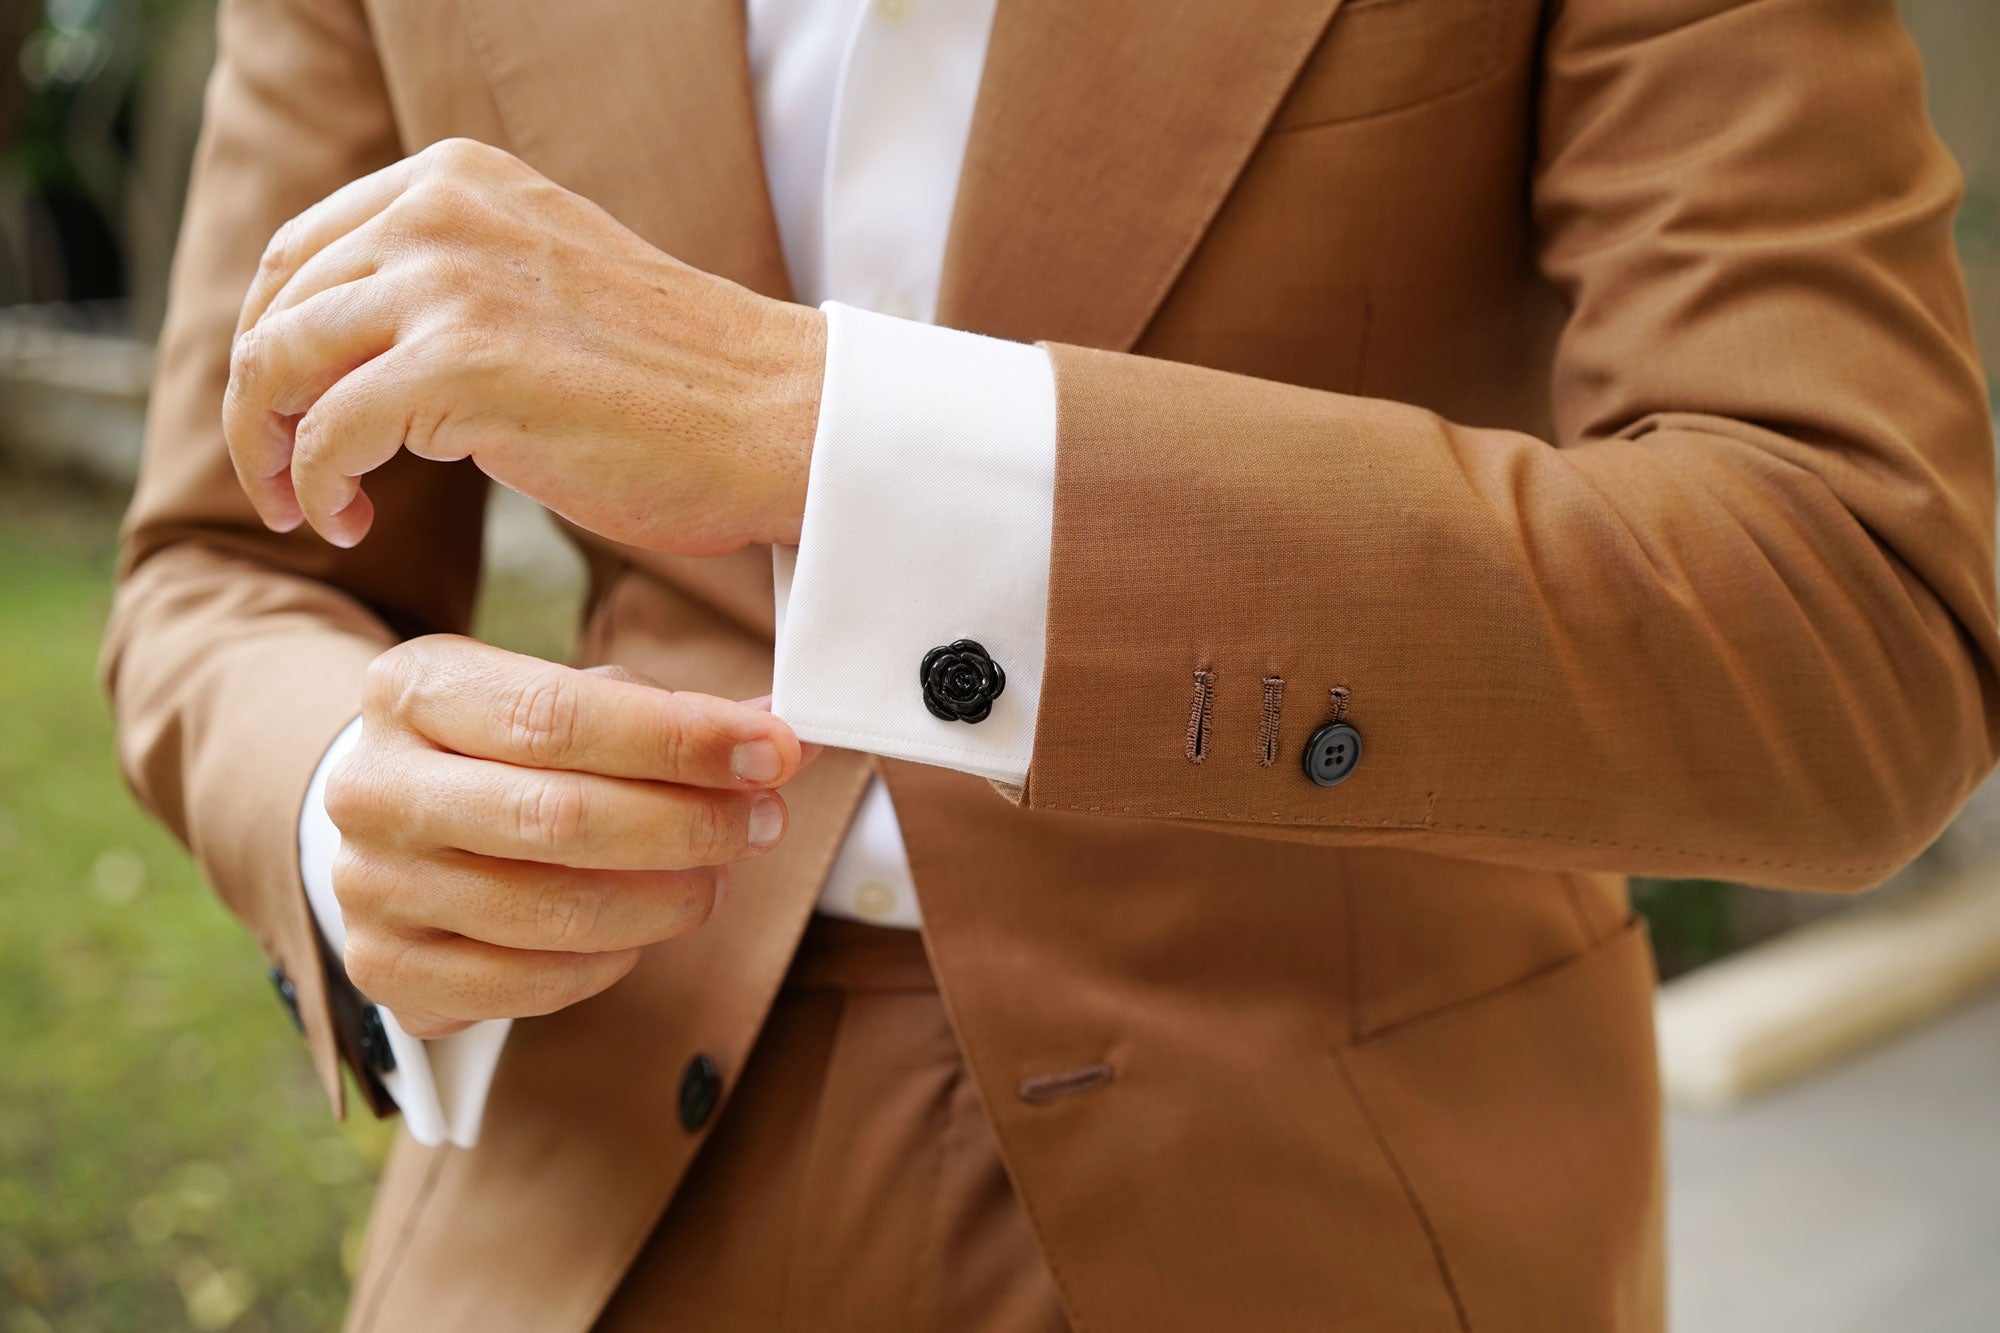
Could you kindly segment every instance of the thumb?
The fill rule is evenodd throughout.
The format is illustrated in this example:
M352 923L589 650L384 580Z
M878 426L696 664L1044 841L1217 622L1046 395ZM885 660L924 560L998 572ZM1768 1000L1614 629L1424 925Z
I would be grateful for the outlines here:
M801 741L801 757L800 772L809 766L827 748L822 744L805 742ZM771 712L772 696L767 694L753 699L743 701L746 706L768 712Z

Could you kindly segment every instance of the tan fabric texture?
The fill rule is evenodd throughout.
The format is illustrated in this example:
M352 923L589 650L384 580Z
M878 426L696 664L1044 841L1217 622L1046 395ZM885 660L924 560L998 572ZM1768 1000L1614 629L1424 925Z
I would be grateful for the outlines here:
M1052 346L1060 417L1049 653L1033 767L1018 792L942 771L883 763L909 846L943 1013L1066 1318L1079 1329L1652 1330L1662 1325L1658 1114L1650 1026L1651 961L1620 875L1698 873L1800 888L1856 889L1916 854L1994 762L1993 442L1950 230L1959 177L1924 118L1917 56L1885 0L1251 0L1233 5L1001 0L948 247L942 322ZM230 476L217 421L236 307L267 237L292 212L400 154L455 134L501 144L684 260L778 296L787 288L757 150L739 3L228 0L105 660L126 773L297 987L316 1064L337 1099L339 1070L292 843L300 795L377 650L401 636L464 627L477 583L482 478L407 458L372 479L378 531L353 552L262 531ZM658 1235L755 1213L749 1143L767 1143L827 1019L792 997L752 1056L871 763L831 753L794 788L787 844L739 873L726 911L594 1001L515 1027L476 1150L398 1150L378 1204L351 1324L369 1330L588 1329ZM767 551L700 563L577 537L593 573L579 662L620 662L676 686L747 698L769 686L771 616ZM1315 787L1296 760L1338 687L1367 748L1348 782ZM679 1129L674 1091L695 1051L718 1061L726 1100L702 1136ZM936 1028L881 1024L865 1058L942 1079Z
M596 1327L599 1333L648 1333L653 1330L735 1328L807 1333L1068 1333L1058 1294L1010 1184L972 1082L963 1065L917 933L816 918L741 1077L735 1113L717 1127Z

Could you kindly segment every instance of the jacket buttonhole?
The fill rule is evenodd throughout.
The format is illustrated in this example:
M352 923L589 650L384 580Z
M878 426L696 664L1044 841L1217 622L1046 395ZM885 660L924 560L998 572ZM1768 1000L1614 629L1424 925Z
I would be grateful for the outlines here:
M1184 740L1184 756L1191 763L1198 765L1204 762L1208 747L1215 676L1213 669L1201 668L1192 673L1193 692Z
M1023 1102L1032 1105L1045 1104L1107 1083L1115 1077L1115 1071L1111 1065L1101 1063L1062 1073L1032 1077L1024 1080L1018 1086L1017 1092Z

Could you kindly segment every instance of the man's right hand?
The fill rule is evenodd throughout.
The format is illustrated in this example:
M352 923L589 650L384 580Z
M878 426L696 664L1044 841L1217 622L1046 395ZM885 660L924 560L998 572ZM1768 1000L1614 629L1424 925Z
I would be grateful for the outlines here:
M629 973L644 946L692 931L711 915L727 887L727 864L768 851L785 831L786 807L774 790L796 775L807 758L790 727L756 704L664 690L616 668L577 671L452 635L408 641L381 654L369 672L359 745L329 774L325 808L343 836L332 877L347 931L345 964L352 982L418 1038L443 1037L479 1019L548 1014L597 993Z

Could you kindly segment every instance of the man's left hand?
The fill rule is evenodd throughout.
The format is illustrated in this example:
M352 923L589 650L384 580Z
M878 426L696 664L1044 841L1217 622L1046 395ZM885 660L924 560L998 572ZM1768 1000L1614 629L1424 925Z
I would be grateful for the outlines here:
M351 547L368 532L374 511L359 479L404 448L431 460L470 458L491 477L609 540L688 555L717 555L753 542L797 542L823 370L824 317L689 267L649 245L593 203L551 182L504 150L450 139L345 187L283 226L266 251L239 318L224 413L225 436L240 480L264 523L285 532L305 521L332 543Z

